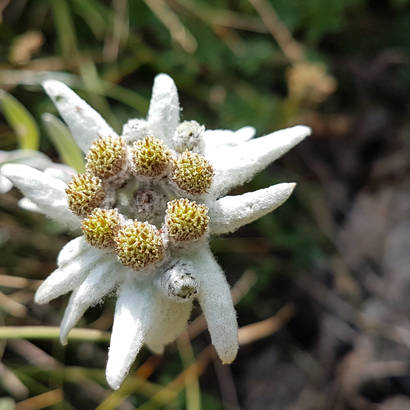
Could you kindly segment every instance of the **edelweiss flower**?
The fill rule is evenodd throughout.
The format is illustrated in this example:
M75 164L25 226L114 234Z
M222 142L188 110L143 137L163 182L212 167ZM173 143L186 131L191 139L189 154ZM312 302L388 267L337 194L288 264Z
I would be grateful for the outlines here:
M246 182L311 133L309 127L297 126L254 139L254 128L246 127L235 132L226 130L206 130L195 121L180 122L180 108L175 84L169 76L160 73L155 80L147 120L133 119L124 125L122 135L118 136L103 118L66 86L58 81L45 81L44 88L53 100L87 158L86 173L76 176L68 183L24 165L6 165L2 171L44 214L73 229L82 228L84 234L69 242L60 252L57 262L58 268L42 284L35 296L36 303L45 303L68 292L73 291L61 325L61 341L65 344L69 332L89 307L97 303L106 295L116 291L118 295L115 312L106 373L108 382L114 390L120 386L143 343L158 354L183 331L189 318L193 299L197 297L207 321L213 345L223 363L233 362L238 350L237 322L229 288L223 272L209 250L208 235L230 233L277 208L289 197L296 184L285 183L237 196L223 196L231 189Z

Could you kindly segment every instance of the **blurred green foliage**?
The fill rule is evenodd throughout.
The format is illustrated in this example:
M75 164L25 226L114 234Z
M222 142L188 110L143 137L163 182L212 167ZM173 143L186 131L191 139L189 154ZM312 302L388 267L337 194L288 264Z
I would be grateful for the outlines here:
M30 114L22 104L6 91L0 90L0 106L3 114L14 131L18 139L18 145L20 149L26 149L37 150L39 145L39 132L36 123Z

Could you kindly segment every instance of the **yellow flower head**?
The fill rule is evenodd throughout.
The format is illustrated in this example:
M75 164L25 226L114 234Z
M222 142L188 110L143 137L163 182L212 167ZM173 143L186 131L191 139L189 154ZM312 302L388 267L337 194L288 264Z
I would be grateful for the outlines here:
M137 175L153 177L163 175L170 167L172 156L171 158L171 153L164 143L159 139L149 136L134 143L132 153L133 172Z
M211 165L202 155L188 151L185 151L175 162L172 176L172 180L176 183L179 188L191 194L195 195L207 193L212 183L213 175L213 169Z
M114 239L116 252L121 263L134 269L139 270L144 268L151 264L161 261L165 255L164 247L161 235L157 228L147 222L141 222L134 220L132 224L122 227L118 232Z
M120 217L118 212L116 209L104 210L106 209L95 208L89 216L82 221L82 229L85 239L93 246L100 248L113 248L115 244L114 238L120 227Z
M122 170L126 163L126 154L125 143L121 137L99 137L94 141L89 150L86 157L87 162L86 165L86 170L96 176L102 179L108 179L118 174Z
M169 238L174 241L178 242L196 240L202 237L206 233L209 219L208 214L208 208L204 205L200 205L193 201L190 201L186 199L178 199L168 202L166 213L166 226Z
M105 195L101 179L88 173L80 174L74 176L66 189L68 205L72 212L79 216L85 217L95 208L99 206L104 199Z

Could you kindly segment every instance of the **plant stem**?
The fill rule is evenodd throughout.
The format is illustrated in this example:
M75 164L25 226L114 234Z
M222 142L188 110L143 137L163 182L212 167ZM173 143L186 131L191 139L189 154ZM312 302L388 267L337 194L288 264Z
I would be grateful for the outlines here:
M59 327L39 326L26 326L22 327L6 326L0 326L0 340L7 339L29 339L33 340L46 339L58 339L60 330ZM109 342L110 338L110 333L94 329L86 329L78 328L71 331L68 337L68 341L81 341L104 342Z

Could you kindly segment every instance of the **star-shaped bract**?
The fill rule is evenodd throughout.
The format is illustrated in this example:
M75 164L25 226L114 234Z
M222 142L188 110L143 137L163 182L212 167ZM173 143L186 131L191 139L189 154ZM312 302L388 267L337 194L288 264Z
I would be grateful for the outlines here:
M118 291L106 373L108 382L113 389L117 389L125 378L136 356L144 343L158 354L185 329L192 307L192 297L196 295L207 321L213 344L222 362L231 363L237 354L238 346L237 322L229 287L223 272L210 251L207 235L191 247L187 245L170 258L171 262L146 274L140 274L133 269L120 263L112 252L93 247L81 236L67 243L59 253L56 270L45 280L36 293L36 303L45 303L65 293L72 292L61 326L61 342L66 343L68 334L89 307L97 303L106 295ZM188 147L193 157L197 151L212 165L213 177L210 189L195 198L208 208L209 221L208 234L222 234L232 232L272 211L288 199L294 188L295 183L283 183L253 192L235 196L224 196L229 190L246 182L310 134L310 128L303 126L296 126L253 139L255 131L252 127L244 127L237 131L223 130L206 130L193 121L180 124L180 108L176 86L168 75L160 74L155 79L147 120L130 120L123 127L122 136L127 143L138 141L150 134L161 139L165 145L177 151L182 147ZM24 165L8 164L1 170L42 213L73 230L80 228L81 219L71 212L67 204L65 178L59 179ZM94 109L61 82L50 80L43 85L70 129L77 144L86 155L96 138L114 138L119 136ZM181 278L188 281L193 291L186 299L173 295L170 289L181 288ZM180 140L180 133L191 126L199 134L189 133L189 140Z

